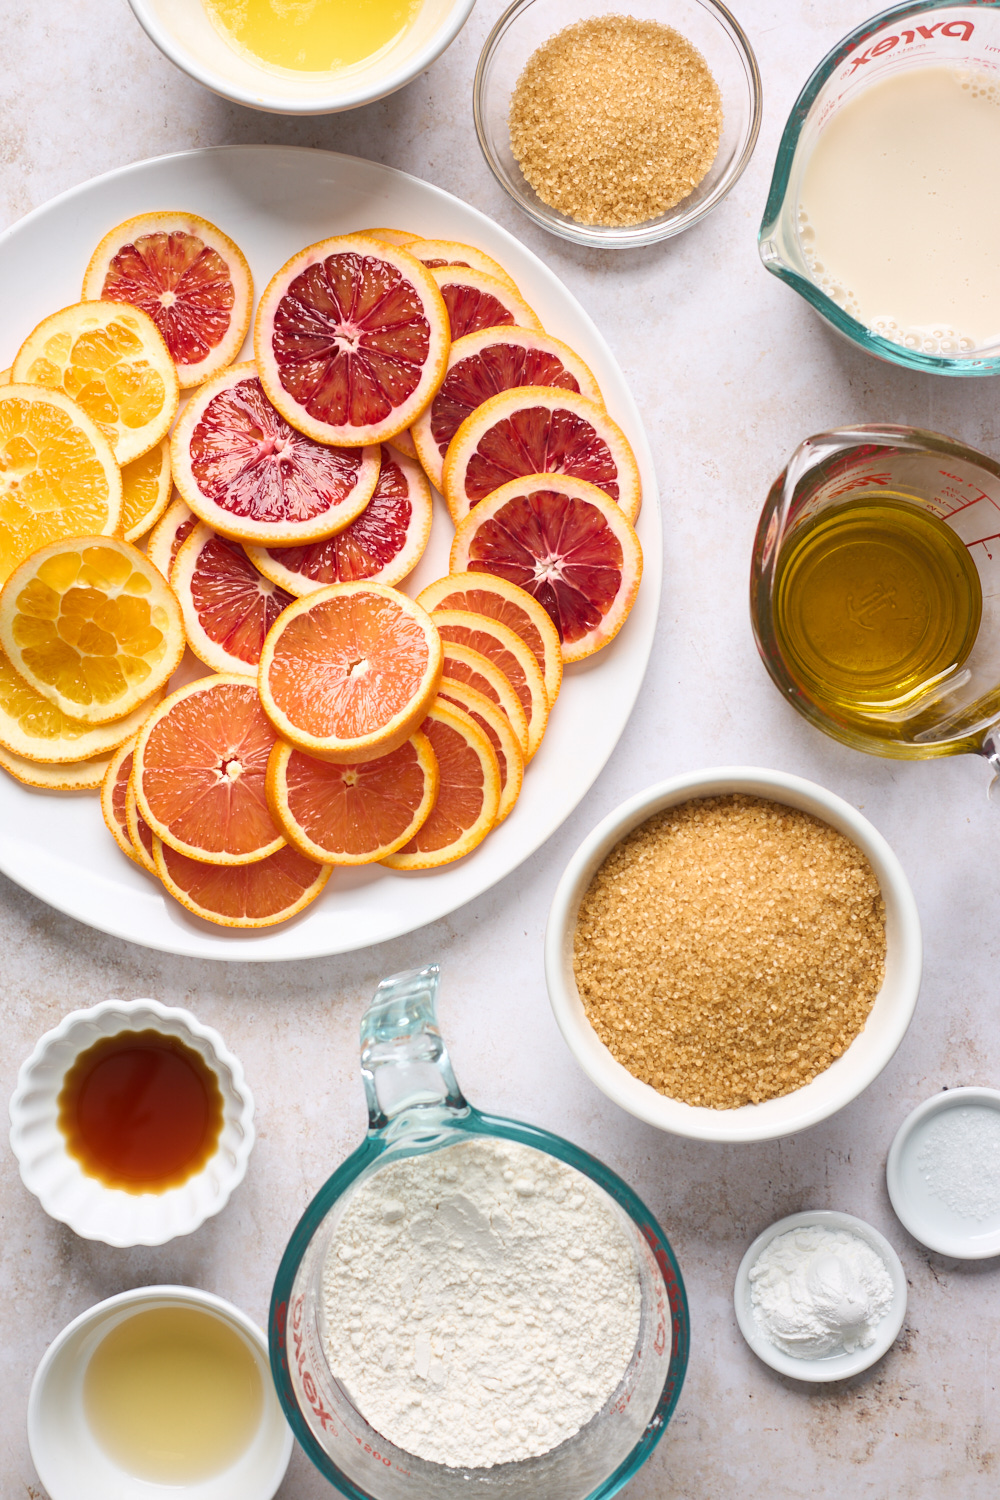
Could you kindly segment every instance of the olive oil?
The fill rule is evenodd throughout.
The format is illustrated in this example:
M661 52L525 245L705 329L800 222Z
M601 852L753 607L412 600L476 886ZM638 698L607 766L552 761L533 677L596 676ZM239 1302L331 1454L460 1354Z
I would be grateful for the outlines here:
M903 713L959 668L974 646L982 614L982 593L977 569L960 537L946 523L905 497L881 493L859 496L825 510L791 534L776 568L774 626L780 651L804 694L822 711L842 719L863 718L871 730L873 718ZM896 734L887 721L885 734Z
M305 72L341 71L369 61L396 41L414 21L422 0L203 0L207 14L229 44L258 63L286 70Z

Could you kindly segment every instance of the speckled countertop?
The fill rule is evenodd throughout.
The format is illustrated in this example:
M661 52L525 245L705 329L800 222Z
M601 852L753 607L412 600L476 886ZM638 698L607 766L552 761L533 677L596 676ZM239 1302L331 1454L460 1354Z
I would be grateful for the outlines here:
M583 804L549 843L498 887L436 926L364 953L282 966L225 965L166 957L86 930L0 878L1 1092L5 1098L36 1038L70 1009L105 998L149 995L193 1008L241 1057L256 1095L260 1135L246 1181L226 1211L192 1236L158 1250L111 1251L48 1220L1 1155L0 1498L41 1500L24 1435L29 1379L49 1339L93 1301L144 1282L187 1281L226 1295L263 1322L273 1273L291 1227L313 1192L361 1136L364 1119L355 1048L360 1009L380 976L434 958L443 964L441 1018L463 1088L481 1106L542 1123L602 1156L638 1190L667 1229L685 1274L692 1313L692 1362L677 1412L655 1456L628 1488L629 1500L840 1500L840 1496L993 1500L1000 1475L1000 1412L993 1373L1000 1332L996 1262L961 1265L923 1251L894 1220L884 1186L885 1152L900 1121L917 1102L946 1085L998 1083L999 814L986 803L987 768L971 759L913 764L871 761L818 735L781 702L755 655L746 609L746 576L755 521L770 483L799 439L836 423L878 419L919 424L954 434L1000 458L998 382L937 380L888 368L844 345L758 264L755 239L780 129L801 83L831 44L869 14L869 0L743 0L736 8L759 56L765 89L764 129L751 167L716 215L674 242L623 256L577 249L537 231L500 193L475 147L469 95L476 56L502 0L481 0L459 41L427 74L390 99L347 115L292 122L222 103L173 69L141 32L124 0L42 0L1 9L0 218L5 225L63 189L125 163L187 146L266 141L330 148L386 161L443 186L496 218L543 256L593 314L629 378L651 438L663 494L666 575L660 625L643 696L615 754ZM561 870L581 837L625 796L672 772L734 761L781 768L815 779L861 807L897 850L916 892L927 942L924 984L914 1023L893 1062L865 1094L834 1119L797 1138L747 1147L708 1147L664 1136L620 1113L579 1072L558 1035L547 1004L540 953L546 912ZM810 1205L843 1208L875 1223L899 1250L910 1282L909 1318L898 1344L874 1370L842 1385L810 1389L770 1373L743 1345L730 1304L735 1270L749 1239L777 1217ZM297 1452L281 1500L320 1500L332 1492Z

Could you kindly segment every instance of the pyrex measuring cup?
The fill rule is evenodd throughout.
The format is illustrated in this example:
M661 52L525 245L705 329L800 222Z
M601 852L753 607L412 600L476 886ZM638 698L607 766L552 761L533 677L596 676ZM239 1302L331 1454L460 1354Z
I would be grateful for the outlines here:
M502 1495L507 1500L594 1500L616 1494L652 1452L676 1404L685 1372L689 1341L687 1305L679 1268L662 1230L628 1186L600 1162L549 1132L515 1121L481 1114L462 1097L436 1022L437 965L393 976L380 984L361 1022L361 1064L371 1123L366 1139L319 1191L295 1230L279 1268L272 1299L269 1328L272 1369L279 1397L296 1436L320 1471L342 1493L357 1500L452 1500L471 1494ZM544 1455L485 1469L457 1469L429 1462L402 1451L370 1427L331 1372L323 1352L321 1283L328 1247L353 1189L400 1157L439 1151L472 1136L498 1136L551 1154L585 1174L607 1194L632 1246L640 1281L641 1307L639 1337L629 1366L616 1391L583 1429Z
M894 758L926 758L970 752L981 754L1000 770L1000 464L954 440L934 433L906 427L856 425L810 437L797 448L771 490L760 517L753 550L750 596L752 623L758 650L773 680L800 713L824 731L856 749ZM786 551L805 525L847 499L895 495L944 521L963 542L978 572L982 595L982 617L972 650L959 664L903 699L842 714L819 704L782 647L776 625L777 590Z
M792 109L782 137L759 236L760 255L766 268L796 290L830 325L860 347L884 359L908 367L952 375L990 375L1000 372L1000 344L970 348L946 336L899 334L900 343L873 331L850 315L837 297L821 285L810 266L803 236L809 229L800 220L799 200L804 170L824 129L845 105L876 81L912 69L937 65L1000 78L1000 0L917 0L874 16L837 44L812 73Z

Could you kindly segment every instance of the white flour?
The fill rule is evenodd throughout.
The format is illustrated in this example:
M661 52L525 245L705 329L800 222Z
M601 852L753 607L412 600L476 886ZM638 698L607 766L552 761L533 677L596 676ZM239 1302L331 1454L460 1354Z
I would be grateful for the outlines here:
M628 1367L638 1336L640 1305L638 1274L626 1233L606 1196L581 1174L549 1155L499 1138L479 1138L388 1165L363 1184L349 1203L330 1248L324 1272L325 1334L329 1364L371 1426L399 1447L424 1459L456 1467L485 1467L544 1453L575 1433L604 1405Z
M893 1282L882 1257L865 1241L850 1231L809 1225L780 1234L765 1247L749 1273L752 1306L758 1323L772 1343L784 1352L795 1357L816 1358L867 1348L875 1341L876 1329L893 1301Z

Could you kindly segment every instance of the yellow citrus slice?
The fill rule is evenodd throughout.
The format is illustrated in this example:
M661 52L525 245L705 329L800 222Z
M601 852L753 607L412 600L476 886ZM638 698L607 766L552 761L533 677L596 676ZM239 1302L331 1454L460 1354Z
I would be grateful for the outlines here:
M105 823L122 852L135 863L141 864L128 830L126 803L132 767L135 740L134 736L116 750L109 762L101 786L101 808Z
M464 683L444 677L440 686L438 700L463 708L487 735L497 758L500 775L501 792L496 821L497 825L505 819L515 804L523 784L524 759L519 743L504 713L489 697Z
M90 724L104 724L130 713L165 684L183 656L185 640L179 603L162 576L136 548L114 537L85 537L51 543L40 549L10 575L0 594L0 644L15 669L33 688L67 715Z
M182 499L175 498L169 505L147 540L146 555L164 578L169 579L180 547L200 521Z
M389 753L413 735L434 699L442 672L442 649L439 634L429 615L416 603L390 587L368 582L333 585L300 598L282 612L266 637L260 660L258 682L263 707L279 736L306 753L341 764L372 760Z
M145 312L156 324L173 359L182 388L200 384L236 359L249 326L254 288L249 267L237 245L215 225L198 215L182 212L158 211L139 215L117 226L102 239L91 259L84 278L82 297L130 304Z
M307 756L279 740L272 751L267 772L267 795L272 814L290 843L307 857L326 864L360 865L376 862L400 849L416 834L431 812L437 795L439 780L436 758L427 737L419 731L385 757L353 765L336 765Z
M430 269L453 267L476 270L496 278L520 296L518 287L507 271L494 259L478 248L461 242L437 239L414 239L405 248Z
M448 265L434 269L431 273L439 288L447 310L452 341L488 328L507 325L542 331L541 320L509 282L470 267Z
M417 599L432 615L439 610L463 610L499 621L518 634L535 657L541 670L550 708L555 702L562 682L563 662L558 631L544 607L523 588L489 572L455 572L427 586Z
M526 759L530 761L541 743L549 713L549 703L541 670L533 654L518 634L497 620L467 611L438 609L432 617L443 641L469 647L487 657L507 678L519 699L528 722L528 740Z
M193 914L220 926L245 929L267 927L294 917L320 895L332 871L332 866L314 863L287 845L263 861L241 866L208 865L189 858L154 837L153 846L156 871L169 893Z
M58 791L91 791L100 787L110 761L107 757L51 765L38 763L12 753L0 746L0 766L24 785L40 789Z
M75 400L107 438L120 465L125 465L140 457L163 440L176 413L179 400L179 383L169 351L153 321L141 310L114 302L92 301L71 305L43 320L27 338L15 358L12 370L12 382L37 385L61 391Z
M125 540L134 543L146 534L162 517L170 503L171 479L169 441L165 438L145 455L122 467L123 502L120 526Z
M505 675L495 664L480 652L454 642L442 642L444 677L466 685L483 694L499 708L507 720L524 758L527 754L529 739L527 716L514 689Z
M13 667L4 654L0 651L0 745L11 753L29 760L52 765L65 764L106 754L121 744L133 738L149 712L150 705L145 702L124 718L96 726L68 716L28 684Z
M500 775L497 760L487 735L462 708L437 701L421 726L431 745L439 767L438 795L429 817L411 840L397 852L380 861L392 869L404 871L425 870L453 862L475 849L495 824L500 801Z
M126 817L126 826L137 862L150 874L159 878L159 873L153 855L154 835L138 809L135 791L134 780L130 774L125 803Z
M0 584L35 550L58 539L82 535L111 535L118 530L122 505L122 474L107 439L79 406L61 392L41 390L35 386L11 384L0 388Z
M11 381L12 371L12 367L8 367L0 372L0 384L9 384Z

